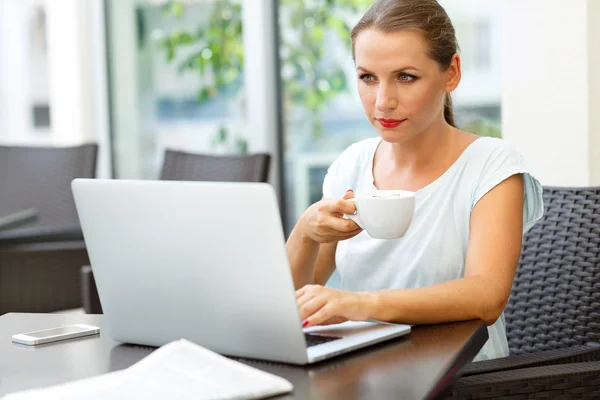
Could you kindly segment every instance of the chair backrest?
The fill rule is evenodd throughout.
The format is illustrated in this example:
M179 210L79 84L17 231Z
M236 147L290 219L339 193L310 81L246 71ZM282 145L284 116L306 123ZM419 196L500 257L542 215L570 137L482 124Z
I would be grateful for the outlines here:
M32 208L38 210L38 226L76 225L79 223L70 185L73 178L94 178L96 171L96 162L98 147L95 143L72 147L40 147L0 146L0 215L8 215Z
M567 347L594 342L600 342L600 187L590 188L569 188L548 187L544 189L545 216L525 235L523 248L510 300L505 312L510 353L514 355Z
M188 153L180 151L166 150L160 180L204 181L243 182L267 182L269 170L270 155L264 153L245 155L212 155Z

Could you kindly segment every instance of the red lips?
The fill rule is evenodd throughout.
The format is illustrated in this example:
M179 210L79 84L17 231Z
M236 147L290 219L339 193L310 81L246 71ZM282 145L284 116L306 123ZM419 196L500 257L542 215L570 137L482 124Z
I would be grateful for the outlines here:
M381 125L384 128L389 129L394 128L398 126L403 123L407 119L400 120L384 118L377 118L377 120Z

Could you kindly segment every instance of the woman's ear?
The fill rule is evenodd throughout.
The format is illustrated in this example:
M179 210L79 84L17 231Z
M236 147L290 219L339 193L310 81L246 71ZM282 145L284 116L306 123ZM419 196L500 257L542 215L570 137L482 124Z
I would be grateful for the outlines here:
M456 52L452 58L451 63L447 71L447 75L445 89L446 92L451 92L455 90L460 82L461 78L461 62L460 57Z

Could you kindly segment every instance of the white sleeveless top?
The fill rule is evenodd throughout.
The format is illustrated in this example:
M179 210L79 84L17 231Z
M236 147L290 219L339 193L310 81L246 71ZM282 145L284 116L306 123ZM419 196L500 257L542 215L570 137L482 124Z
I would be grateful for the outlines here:
M496 138L482 137L470 144L451 167L435 181L416 192L416 205L411 225L403 238L390 240L373 239L364 231L355 237L338 243L336 254L336 267L341 279L341 289L351 291L370 291L386 289L419 288L463 277L468 244L470 215L473 208L480 198L502 181L515 174L523 174L525 195L523 222L524 232L530 229L543 215L542 187L538 180L533 177L525 166L523 158L508 142ZM341 198L348 189L352 189L356 194L376 190L372 173L374 155L381 138L370 138L352 145L340 155L329 168L323 184L323 194L325 198ZM479 360L508 356L504 314L492 326L488 327L489 339L475 359Z

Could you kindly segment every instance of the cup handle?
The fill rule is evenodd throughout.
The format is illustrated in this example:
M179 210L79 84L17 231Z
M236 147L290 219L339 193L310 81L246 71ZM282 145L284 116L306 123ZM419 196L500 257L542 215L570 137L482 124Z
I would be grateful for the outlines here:
M355 198L347 199L355 205L357 211L353 214L344 214L347 218L353 221L362 229L364 229L363 225L359 216L358 204Z

